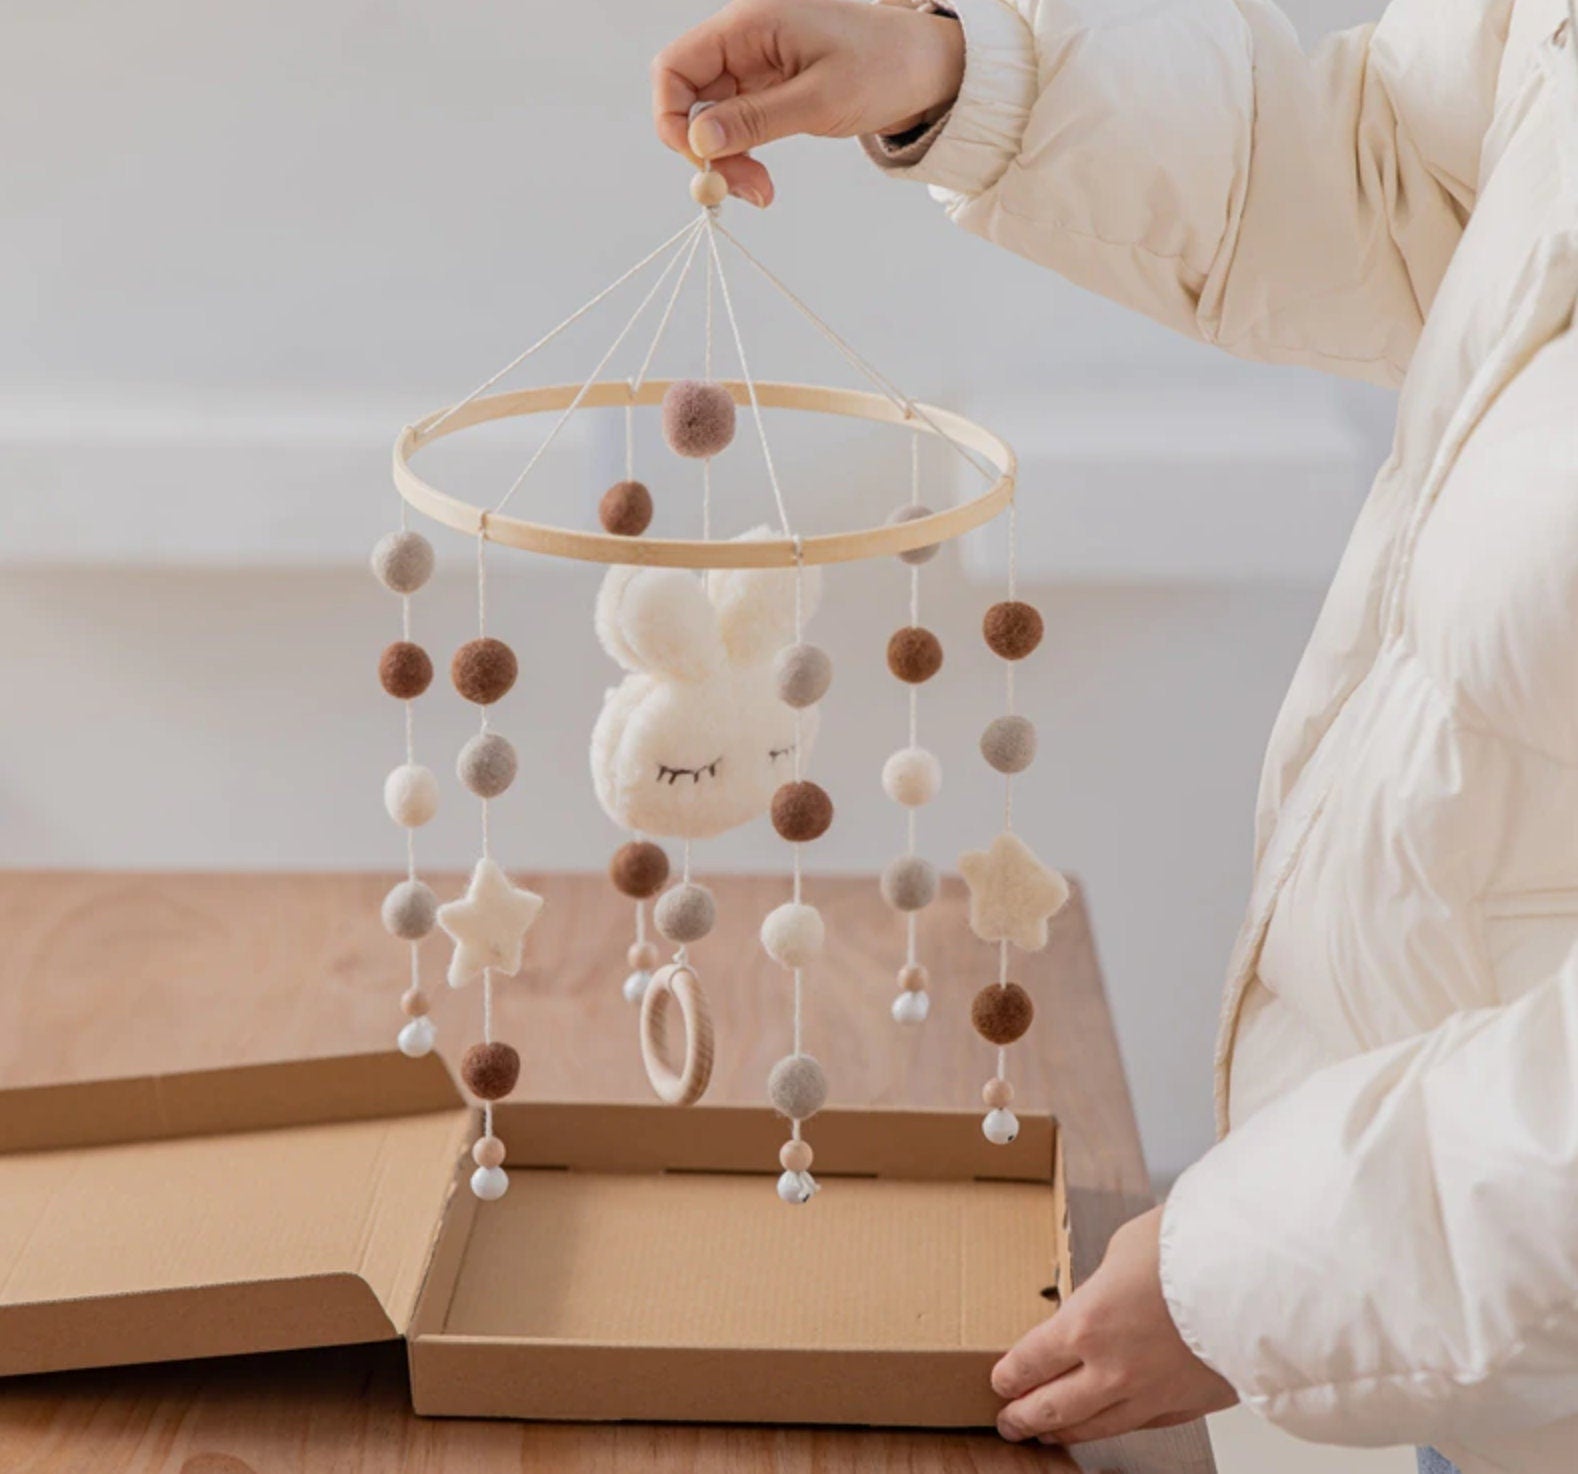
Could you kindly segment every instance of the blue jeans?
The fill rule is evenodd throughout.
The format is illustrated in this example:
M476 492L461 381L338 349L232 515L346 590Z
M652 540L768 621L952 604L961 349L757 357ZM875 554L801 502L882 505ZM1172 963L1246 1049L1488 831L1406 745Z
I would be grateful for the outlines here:
M1457 1468L1433 1449L1423 1448L1418 1450L1418 1474L1459 1474Z

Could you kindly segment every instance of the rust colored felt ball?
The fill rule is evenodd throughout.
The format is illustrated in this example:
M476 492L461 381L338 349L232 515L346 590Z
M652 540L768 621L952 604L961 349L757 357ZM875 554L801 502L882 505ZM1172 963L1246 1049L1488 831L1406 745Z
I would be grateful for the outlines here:
M390 695L402 700L413 699L423 694L432 682L434 671L431 659L422 647L412 642L402 640L390 644L382 653L379 663L379 679L385 691Z
M509 1044L494 1042L477 1044L468 1048L462 1060L461 1072L465 1085L477 1098L487 1101L496 1101L508 1095L517 1082L520 1071L519 1053Z
M943 664L943 650L937 636L923 627L909 626L896 631L890 640L887 649L887 661L891 673L900 680L910 684L923 683L936 674Z
M451 676L455 688L464 699L479 705L489 705L499 700L512 688L518 673L517 658L509 646L502 641L491 637L483 637L467 642L456 651L451 664Z
M827 832L833 820L834 810L831 798L823 788L810 780L785 783L774 794L771 805L771 817L776 832L789 843L800 843L815 840Z
M666 883L670 872L669 858L661 847L649 841L632 841L623 845L614 853L609 866L610 879L617 890L626 896L639 900L647 899L657 894Z
M1020 985L1010 982L1004 984L993 984L981 989L972 1002L971 1017L974 1028L988 1042L1001 1046L1012 1044L1026 1033L1033 1020L1034 1008L1030 997Z
M600 502L599 515L602 526L610 534L625 537L638 537L650 526L654 509L653 499L647 487L639 481L625 480L616 483L605 493Z
M983 638L994 653L1007 660L1022 660L1038 647L1044 635L1044 622L1040 613L1033 605L1020 601L1004 601L990 606L983 620Z

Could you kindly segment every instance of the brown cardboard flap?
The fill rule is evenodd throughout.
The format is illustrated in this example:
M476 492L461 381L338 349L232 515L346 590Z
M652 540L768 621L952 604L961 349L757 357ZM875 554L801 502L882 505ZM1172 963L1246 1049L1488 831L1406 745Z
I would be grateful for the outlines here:
M441 1061L390 1054L287 1063L234 1070L0 1092L0 1349L0 1374L375 1340L399 1336L410 1317L470 1122Z

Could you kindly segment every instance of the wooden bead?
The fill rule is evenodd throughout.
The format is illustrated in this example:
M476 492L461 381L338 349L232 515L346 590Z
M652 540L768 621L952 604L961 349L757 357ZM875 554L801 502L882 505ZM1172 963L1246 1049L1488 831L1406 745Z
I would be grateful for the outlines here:
M1001 1046L1014 1043L1028 1031L1034 1016L1034 1006L1028 994L1016 982L993 984L981 989L972 1002L971 1013L972 1023L978 1033L990 1043Z
M929 971L924 965L910 964L900 969L897 980L900 989L907 992L918 992L925 991L929 984Z
M834 810L830 796L818 784L804 780L783 784L774 794L771 805L771 817L776 832L789 843L801 843L815 840L827 832L833 820Z
M627 965L632 969L639 972L650 972L656 969L661 960L661 955L656 945L650 941L641 941L631 945L627 952Z
M810 1170L814 1159L814 1153L809 1143L799 1139L792 1139L784 1143L780 1151L780 1164L786 1172L801 1173Z
M424 991L418 987L411 987L404 992L400 1001L401 1010L407 1017L416 1018L425 1016L429 1011L429 1001Z
M627 537L639 537L651 523L654 510L653 499L647 487L642 482L630 480L615 483L602 497L599 508L599 517L604 530L613 535Z
M695 174L690 181L690 192L694 201L701 206L708 208L717 208L728 196L729 190L727 182L723 175L714 169L709 168Z
M456 651L451 664L451 678L456 689L464 699L479 705L490 705L502 698L512 687L518 675L518 660L509 646L496 638L484 637L467 642Z
M432 660L424 649L413 642L403 640L392 643L385 648L379 660L378 673L383 689L390 695L402 700L409 700L421 696L431 684L434 673Z
M1012 1105L1015 1093L1012 1085L1006 1080L993 1077L982 1087L982 1102L991 1110L1006 1109Z
M501 1168L507 1155L506 1146L498 1136L488 1135L478 1139L472 1149L473 1162L480 1168Z
M919 684L931 679L943 665L943 652L940 640L930 631L917 625L899 629L891 638L887 648L887 660L890 671L895 677L909 684Z
M670 865L666 852L658 845L649 841L631 841L621 846L612 856L609 867L610 878L617 891L633 899L647 899L657 894L668 880Z
M1034 606L1022 601L1005 601L990 606L983 620L983 637L994 653L1007 660L1019 660L1033 652L1041 642L1044 632L1044 624L1041 614Z
M478 1098L487 1101L496 1101L508 1095L518 1081L521 1059L513 1047L504 1043L494 1042L476 1044L467 1049L461 1064L461 1076L468 1089Z

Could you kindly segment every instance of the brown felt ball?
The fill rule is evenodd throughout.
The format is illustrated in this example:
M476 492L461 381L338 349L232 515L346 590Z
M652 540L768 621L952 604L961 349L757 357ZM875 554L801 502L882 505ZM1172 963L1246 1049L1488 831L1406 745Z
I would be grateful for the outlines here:
M661 890L669 877L670 865L665 851L657 844L647 841L633 841L625 844L615 851L609 866L610 879L617 890L629 897L640 900L652 897Z
M1044 624L1041 614L1034 606L1022 601L1004 601L990 606L983 620L983 637L992 651L1004 659L1019 660L1031 654L1041 642L1044 632Z
M807 781L785 783L775 792L771 805L771 815L774 828L783 839L792 843L813 841L826 833L833 820L834 810L830 796L816 783Z
M494 1042L474 1045L467 1049L462 1061L461 1074L468 1089L478 1098L487 1101L496 1101L508 1095L517 1082L520 1070L520 1057L513 1047L505 1043Z
M378 668L380 681L387 694L406 701L418 697L428 689L434 674L432 661L424 649L415 643L402 640L389 644L381 655Z
M682 380L671 385L664 395L662 403L662 424L665 440L676 454L690 458L711 458L730 445L735 433L736 411L733 399L721 385L710 381Z
M887 660L890 671L897 678L912 685L928 681L943 665L943 652L940 640L930 631L920 626L909 626L896 631L889 641L887 652Z
M653 499L647 487L639 481L628 480L615 483L601 498L599 515L602 526L610 534L626 537L640 536L651 523L654 509Z
M1016 982L993 984L981 989L972 1002L971 1009L972 1023L978 1033L989 1042L1001 1046L1010 1044L1021 1038L1030 1027L1034 1014L1034 1007L1028 994Z
M518 663L514 653L506 643L491 637L484 637L467 642L456 651L451 664L451 675L454 686L462 697L479 705L489 705L499 700L512 688L518 673Z

